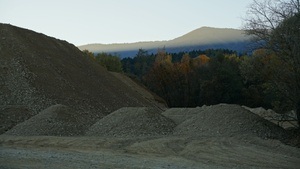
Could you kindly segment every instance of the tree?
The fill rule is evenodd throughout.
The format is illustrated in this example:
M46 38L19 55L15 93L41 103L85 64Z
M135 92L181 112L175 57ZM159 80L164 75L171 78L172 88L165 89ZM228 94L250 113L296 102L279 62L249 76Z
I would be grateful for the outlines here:
M96 60L95 59L94 53L91 52L87 50L85 50L81 51L85 54L84 55L92 59L92 60Z
M147 74L153 66L155 59L155 55L153 54L149 54L148 51L147 51L143 49L139 49L136 54L135 57L131 58L130 57L126 58L123 58L121 61L123 68L124 72L128 75L136 80L143 82L142 81L143 76Z
M172 64L172 56L167 54L166 50L164 49L166 48L161 48L163 49L158 49L158 50L157 54L155 58L155 63L153 64Z
M148 53L148 51L141 49L139 49L134 59L134 66L133 73L139 77L140 78L147 73L150 69L153 63L154 62L150 60L152 59Z
M197 66L202 66L209 62L210 58L203 54L201 55L200 55L194 59L194 65Z
M265 49L259 49L254 51L252 57L244 57L241 62L239 66L241 75L243 78L244 86L243 93L245 96L245 105L252 107L259 107L261 106L265 108L272 108L279 112L278 105L278 100L280 100L278 95L272 84L272 76L270 76L275 71L272 71L280 66L276 61L276 56L272 53Z
M173 69L172 56L167 54L164 50L159 50L156 56L154 64L151 70L144 76L143 80L148 88L153 91L161 97L165 99L168 105L170 106L174 105L174 92L171 92L176 90L172 84L174 79Z
M104 67L109 71L116 72L122 72L122 64L119 57L118 56L114 56L111 54L104 53L101 53L97 54L95 58L98 63Z
M242 92L243 84L242 78L239 71L239 60L236 55L235 57L231 56L223 55L223 57L220 55L212 58L209 61L206 74L206 78L202 79L201 88L201 92L204 104L209 104L207 105L222 103L237 104L241 104L243 100Z
M297 13L299 13L299 0L290 0L287 2L284 0L253 0L253 3L249 6L249 10L247 12L247 18L244 19L245 23L244 28L249 35L253 35L254 40L265 47L270 44L272 38L271 37L275 29L285 20L293 16ZM271 47L273 46L268 46Z
M291 104L284 106L290 109L294 109L296 111L299 127L300 125L300 54L300 28L300 0L291 0L287 1L281 0L254 0L252 5L249 8L247 15L245 27L246 32L250 35L253 35L255 41L258 42L259 46L264 48L275 54L275 59L272 60L276 62L277 67L270 67L272 71L270 75L272 77L270 81L282 95L286 97L286 102Z

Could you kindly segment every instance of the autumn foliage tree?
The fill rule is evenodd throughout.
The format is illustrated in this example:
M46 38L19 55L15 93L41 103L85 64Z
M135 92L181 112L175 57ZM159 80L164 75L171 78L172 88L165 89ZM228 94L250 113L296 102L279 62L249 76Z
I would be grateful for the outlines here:
M146 75L143 80L144 84L157 94L164 98L170 107L191 107L200 106L204 104L216 104L221 102L226 103L241 103L243 100L241 95L242 79L239 73L239 68L238 66L239 60L237 56L223 55L218 54L218 56L210 58L203 54L193 58L192 59L188 53L183 53L180 61L172 62L172 56L163 51L159 51L156 56L154 65L150 71Z
M275 53L266 49L260 49L255 51L252 56L240 56L230 50L211 49L203 51L197 51L173 53L167 53L164 49L160 49L156 54L149 54L143 50L139 50L135 58L127 58L122 60L123 65L131 69L131 72L125 73L132 73L139 78L142 83L155 93L165 99L169 107L191 107L223 103L228 103L245 105L251 107L277 108L282 108L283 104L288 105L289 103L287 99L284 100L282 96L271 82L275 70L283 66Z
M172 75L173 69L172 56L167 54L164 50L159 50L157 56L155 57L155 61L153 66L143 79L143 80L148 87L153 91L163 97L169 105L171 104L172 100L172 93L169 91L172 90L171 82L173 77L173 73Z

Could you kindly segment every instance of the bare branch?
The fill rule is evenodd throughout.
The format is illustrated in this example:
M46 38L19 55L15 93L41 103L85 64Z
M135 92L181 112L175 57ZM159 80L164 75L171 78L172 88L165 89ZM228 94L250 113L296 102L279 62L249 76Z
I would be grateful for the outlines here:
M254 40L258 43L263 41L262 46L258 46L273 51L278 58L278 65L273 69L272 82L277 89L285 98L290 100L295 108L299 119L299 126L300 124L300 106L295 106L300 104L300 37L300 4L299 0L254 0L247 12L246 24L244 28L248 35L254 35Z

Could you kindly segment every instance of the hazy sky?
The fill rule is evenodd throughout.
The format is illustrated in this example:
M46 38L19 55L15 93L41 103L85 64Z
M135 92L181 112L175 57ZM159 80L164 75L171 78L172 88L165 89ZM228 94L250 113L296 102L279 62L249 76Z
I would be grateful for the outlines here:
M242 24L242 17L244 17L247 9L252 0L0 0L0 23L7 23L39 32L61 39L65 40L76 45L81 45L91 43L118 43L144 41L165 40L173 39L200 27L205 26L224 28L241 28Z

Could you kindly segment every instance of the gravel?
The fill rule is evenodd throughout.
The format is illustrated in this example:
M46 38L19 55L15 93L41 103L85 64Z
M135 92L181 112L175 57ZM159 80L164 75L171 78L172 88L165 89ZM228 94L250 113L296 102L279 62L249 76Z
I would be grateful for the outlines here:
M28 119L34 115L34 113L29 109L25 106L19 105L9 105L1 106L0 104L0 134L2 134L9 130L16 125Z
M107 136L122 137L145 136L164 135L171 134L176 124L171 120L160 114L160 112L158 109L147 107L138 107L140 108L132 107L125 107L127 108L122 108L108 115L102 119L95 124L87 131L86 135L91 136Z
M190 108L172 108L168 109L162 113L165 116L171 119L178 125L185 121L186 120L193 117L207 108L207 106L202 106L204 107Z
M147 98L143 97L143 91L137 92L134 88L134 86L130 86L114 76L94 60L86 56L75 46L67 42L50 37L40 33L6 24L0 24L0 106L20 105L25 107L36 115L50 106L60 104L70 107L80 114L84 118L88 118L87 125L91 125L106 115L120 108L126 107L158 106L164 108L163 104L156 104L155 98ZM1 127L6 130L12 127L11 123ZM26 120L28 117L24 112L24 117L19 117ZM3 119L8 120L9 117L5 115Z
M175 135L201 136L238 136L242 135L253 136L257 136L263 138L269 138L280 139L285 138L286 132L284 129L276 125L249 111L238 105L220 104L203 109L197 109L191 110L195 115L190 118L188 118L178 125L174 130Z
M84 129L88 127L85 126L85 121L76 111L65 105L57 104L58 105L53 105L31 118L17 125L13 128L4 134L11 135L36 136L41 135L69 136L78 135L82 134Z

